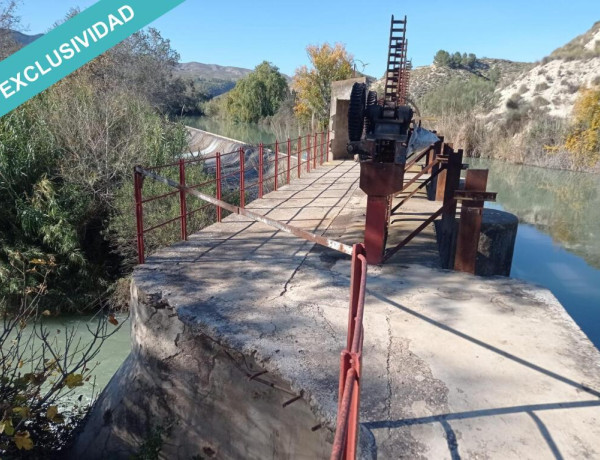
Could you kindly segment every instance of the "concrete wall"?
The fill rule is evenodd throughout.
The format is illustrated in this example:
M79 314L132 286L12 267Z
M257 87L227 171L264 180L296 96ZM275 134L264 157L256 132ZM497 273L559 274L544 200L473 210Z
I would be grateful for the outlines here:
M189 145L191 152L199 152L206 155L221 152L221 153L234 151L247 145L241 141L229 138L205 131L196 128L186 127L190 135Z
M68 457L75 459L128 459L148 437L152 429L158 426L168 429L160 458L171 459L209 458L232 459L310 459L329 458L334 434L327 428L310 430L319 423L303 398L283 408L283 403L293 398L290 385L270 373L261 377L282 389L277 389L249 379L248 375L261 371L252 357L218 343L208 336L184 326L174 309L159 300L147 297L133 285L132 290L132 352L101 395Z
M330 128L333 132L331 138L332 159L336 160L349 158L346 147L348 142L348 111L350 95L354 83L366 83L366 77L359 77L346 80L333 82L331 88L332 90L330 116Z

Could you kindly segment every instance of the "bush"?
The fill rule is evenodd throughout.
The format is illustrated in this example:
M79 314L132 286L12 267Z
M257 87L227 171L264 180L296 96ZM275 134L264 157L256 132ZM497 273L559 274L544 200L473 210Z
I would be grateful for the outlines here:
M32 259L53 258L56 268L47 278L48 293L41 299L42 307L53 311L81 309L104 299L112 283L126 272L124 262L129 255L113 244L115 236L132 239L135 234L124 234L126 228L113 226L108 232L109 222L118 215L133 219L131 201L114 201L121 189L130 185L135 163L163 163L179 157L187 145L185 127L169 122L161 112L170 106L169 100L163 100L165 87L160 82L168 81L176 56L158 33L150 31L133 37L99 57L20 107L0 119L0 199L4 204L0 209L0 297L4 297L9 306L18 306L21 300L20 275L14 266L12 254L25 254ZM31 288L37 284L35 276L27 272L25 281Z
M507 100L506 105L506 107L511 110L518 110L520 106L521 100L521 98L519 94L514 94Z
M463 113L471 111L476 107L491 107L494 101L494 83L478 77L472 77L466 80L460 78L456 78L450 81L445 85L437 88L429 92L419 101L419 105L425 113L433 115L444 113Z
M545 82L544 82L537 84L535 87L535 91L538 92L543 91L549 88L549 85Z
M573 110L573 123L569 130L565 145L567 149L575 155L579 164L585 167L595 166L600 160L600 89L584 88L580 91Z

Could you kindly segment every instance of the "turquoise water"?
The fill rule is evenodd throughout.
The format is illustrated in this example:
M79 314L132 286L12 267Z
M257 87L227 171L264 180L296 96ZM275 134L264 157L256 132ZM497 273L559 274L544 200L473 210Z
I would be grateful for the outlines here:
M546 169L487 160L467 159L468 163L473 167L489 168L488 190L498 192L498 203L489 203L485 206L512 212L520 219L511 276L539 284L549 288L589 338L600 350L600 175Z

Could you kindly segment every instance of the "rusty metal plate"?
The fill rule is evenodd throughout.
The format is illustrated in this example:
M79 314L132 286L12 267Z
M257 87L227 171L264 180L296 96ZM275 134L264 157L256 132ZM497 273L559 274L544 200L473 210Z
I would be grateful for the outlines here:
M399 165L392 163L383 163L363 162L361 164L360 187L363 191L369 195L378 196L387 196L403 190L404 173L404 169L403 165Z

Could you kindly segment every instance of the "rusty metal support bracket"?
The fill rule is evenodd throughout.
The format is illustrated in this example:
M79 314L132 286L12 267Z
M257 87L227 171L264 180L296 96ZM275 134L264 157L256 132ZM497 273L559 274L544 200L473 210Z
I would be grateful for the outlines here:
M486 201L495 201L496 197L496 193L486 192L488 174L488 170L482 169L467 170L464 190L458 190L454 192L454 199L462 201L462 204L456 246L455 258L453 268L458 271L475 274L476 270L476 263L481 227L484 203Z

